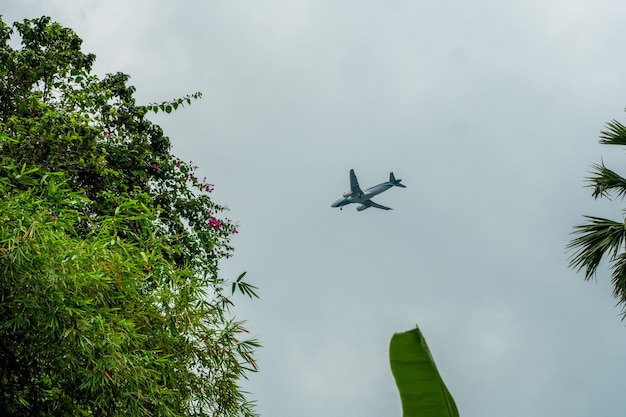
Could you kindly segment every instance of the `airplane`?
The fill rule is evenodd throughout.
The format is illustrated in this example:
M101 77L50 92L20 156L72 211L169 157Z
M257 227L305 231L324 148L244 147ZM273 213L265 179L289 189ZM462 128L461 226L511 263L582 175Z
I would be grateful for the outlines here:
M359 186L357 178L353 168L350 171L350 182L351 190L345 193L330 205L334 208L338 207L342 210L344 206L353 203L358 203L357 211L362 211L370 207L386 210L391 210L391 208L381 205L371 201L371 198L389 189L394 186L405 188L407 187L400 183L401 179L396 179L392 171L390 174L389 181L374 186L362 191Z

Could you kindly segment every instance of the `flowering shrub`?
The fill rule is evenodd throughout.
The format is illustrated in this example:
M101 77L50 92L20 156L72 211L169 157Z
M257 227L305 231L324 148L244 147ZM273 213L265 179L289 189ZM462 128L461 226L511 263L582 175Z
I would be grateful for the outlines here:
M90 72L95 55L81 53L81 39L47 17L8 25L0 20L0 191L9 205L0 214L0 258L5 272L0 283L0 362L3 367L0 394L0 408L6 415L211 416L251 415L253 410L236 383L248 371L257 369L251 354L258 343L239 338L244 328L229 317L228 307L234 304L226 293L227 283L218 274L218 261L231 255L230 237L238 231L236 225L221 215L226 209L209 198L213 185L197 179L195 166L172 155L170 141L161 128L146 117L149 112L162 111L169 113L201 96L197 93L167 103L137 105L128 75L117 73L100 78ZM243 274L230 287L255 298L254 287L242 280ZM21 39L21 49L11 48L13 27ZM48 301L34 289L53 291ZM37 259L38 265L25 259Z

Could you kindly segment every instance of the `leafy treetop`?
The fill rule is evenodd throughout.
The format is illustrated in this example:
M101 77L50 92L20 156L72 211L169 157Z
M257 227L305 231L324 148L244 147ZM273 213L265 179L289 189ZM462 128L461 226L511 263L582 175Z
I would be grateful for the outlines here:
M213 185L195 175L196 167L172 155L169 137L145 116L152 111L171 111L200 97L200 92L164 103L137 105L128 75L120 73L99 77L91 72L95 56L81 52L81 39L72 31L44 17L8 25L0 20L0 191L6 197L1 206L0 265L4 272L1 284L0 331L0 407L19 415L248 415L253 411L236 382L256 366L251 354L257 342L239 340L244 327L228 318L232 302L218 273L218 260L231 255L230 239L238 228L221 214L226 209L210 200ZM256 298L255 287L243 281L244 273L232 285L232 289ZM20 49L9 46L15 30L21 41Z
M570 267L584 271L586 280L593 278L603 258L608 259L611 270L612 269L613 295L622 307L622 316L626 318L626 251L626 221L616 221L594 216L585 216L586 223L574 227L575 238L570 241L567 248L573 252L570 261ZM626 197L626 179L616 172L606 167L603 162L599 164L594 164L592 174L588 179L589 185L593 190L592 194L594 198L609 198L613 196L620 198ZM616 120L612 120L600 135L600 144L626 146L626 126Z

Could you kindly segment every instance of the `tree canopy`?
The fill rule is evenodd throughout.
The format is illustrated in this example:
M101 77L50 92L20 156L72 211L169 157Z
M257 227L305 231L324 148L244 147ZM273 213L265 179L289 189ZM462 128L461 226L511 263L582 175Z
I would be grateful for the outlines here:
M241 338L246 329L231 317L232 295L236 290L256 298L256 288L243 280L245 274L230 282L219 276L218 261L233 254L230 239L238 228L222 214L226 208L211 201L213 185L196 177L196 167L172 155L169 137L146 115L161 110L168 113L200 97L200 92L167 102L137 105L128 75L120 73L99 77L91 71L95 56L81 52L81 39L72 31L44 17L7 25L0 18L0 191L4 197L0 202L0 405L5 415L62 416L182 416L253 416L253 406L239 386L239 380L257 367L252 356L258 342ZM17 35L19 47L10 46Z
M570 260L570 266L578 270L584 270L586 280L593 278L603 258L608 259L612 272L613 294L623 309L623 317L626 317L626 220L619 221L593 216L585 216L586 223L574 227L574 233L577 237L571 240L567 247L574 252ZM593 198L609 198L613 196L620 198L626 197L626 179L603 164L593 164L592 174L588 179L589 185L593 190ZM600 134L600 144L626 146L626 126L616 120L612 120Z

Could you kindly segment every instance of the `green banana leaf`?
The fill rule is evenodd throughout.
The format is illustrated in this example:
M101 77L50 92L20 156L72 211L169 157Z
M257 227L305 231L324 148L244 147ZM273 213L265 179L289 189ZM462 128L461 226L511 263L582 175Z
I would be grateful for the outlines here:
M452 397L438 372L425 340L418 327L406 332L393 334L390 344L390 361L392 373L399 391L402 404L403 417L458 417L459 413Z

